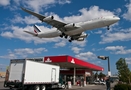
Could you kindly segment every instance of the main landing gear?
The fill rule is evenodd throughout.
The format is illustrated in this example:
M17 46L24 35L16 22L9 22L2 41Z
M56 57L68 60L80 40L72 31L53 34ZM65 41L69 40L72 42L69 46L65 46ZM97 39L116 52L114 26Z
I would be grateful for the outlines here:
M71 39L67 41L72 42L72 40L74 40L72 37Z
M63 38L63 37L67 39L68 37L69 36L64 33L61 33L63 34L59 36L62 38Z

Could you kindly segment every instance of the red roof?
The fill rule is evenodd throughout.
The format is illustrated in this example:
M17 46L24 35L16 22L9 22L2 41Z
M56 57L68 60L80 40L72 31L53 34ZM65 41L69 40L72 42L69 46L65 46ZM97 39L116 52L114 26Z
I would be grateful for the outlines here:
M98 66L85 61L72 57L72 56L65 55L63 56L48 56L44 57L43 61L46 63L48 63L60 65L60 67L65 68L75 68L73 67L77 68L81 68L82 70L82 68L86 69L90 69L96 71L103 71L104 70L103 67Z

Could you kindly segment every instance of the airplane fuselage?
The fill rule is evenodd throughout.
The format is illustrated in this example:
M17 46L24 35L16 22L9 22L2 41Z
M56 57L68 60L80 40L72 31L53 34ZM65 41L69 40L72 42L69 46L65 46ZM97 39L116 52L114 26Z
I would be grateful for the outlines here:
M107 26L111 26L110 25L115 23L120 20L120 18L115 16L104 16L106 17L101 17L90 20L83 22L75 23L75 26L78 26L79 28L71 30L68 30L64 32L65 34L69 36L78 34L83 32L87 30L90 30L103 27ZM63 33L61 31L57 30L51 30L53 31L43 32L45 33L42 32L38 34L38 37L43 38L50 38L59 36Z

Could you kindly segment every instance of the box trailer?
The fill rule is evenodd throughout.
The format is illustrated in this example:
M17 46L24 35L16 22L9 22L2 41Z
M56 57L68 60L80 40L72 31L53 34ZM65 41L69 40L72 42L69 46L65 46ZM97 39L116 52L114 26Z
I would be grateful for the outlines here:
M60 71L60 67L55 65L48 64L40 62L33 61L31 60L24 59L22 60L11 60L10 63L9 70L7 70L6 75L5 81L4 83L4 87L9 87L10 89L12 88L16 88L24 90L26 89L29 90L44 90L48 88L65 88L65 87L64 83L60 82L62 83L59 82L60 78L59 75Z

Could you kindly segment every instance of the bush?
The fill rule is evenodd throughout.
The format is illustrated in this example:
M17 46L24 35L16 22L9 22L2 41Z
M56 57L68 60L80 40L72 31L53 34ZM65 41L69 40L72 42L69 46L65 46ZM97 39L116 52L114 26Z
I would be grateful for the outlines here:
M118 84L114 86L114 90L131 90L131 85L125 84Z

